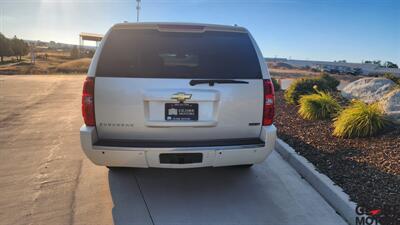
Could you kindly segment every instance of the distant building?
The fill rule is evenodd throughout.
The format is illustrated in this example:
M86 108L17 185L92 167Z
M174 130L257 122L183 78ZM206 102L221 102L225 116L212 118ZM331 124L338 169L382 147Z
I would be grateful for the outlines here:
M104 36L105 35L100 34L86 33L83 32L79 34L79 45L80 47L84 46L84 41L94 41L96 43L96 47L98 46Z
M389 68L381 67L377 69L378 73L392 73L392 74L400 76L400 69L398 68Z
M294 60L283 58L265 58L266 62L285 63L294 67L301 68L312 68L317 69L323 71L341 73L353 73L357 72L363 75L371 75L382 74L388 72L392 73L396 75L400 76L400 69L394 68L385 68L375 64L359 63L335 62L323 61L301 60Z

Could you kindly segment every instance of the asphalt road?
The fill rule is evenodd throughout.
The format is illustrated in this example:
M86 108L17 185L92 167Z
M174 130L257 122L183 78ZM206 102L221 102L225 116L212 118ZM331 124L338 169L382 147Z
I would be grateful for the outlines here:
M82 123L80 108L81 89L84 76L73 75L67 76L0 76L0 224L135 224L139 225L152 224L182 225L186 224L245 225L272 224L303 225L320 225L325 224L339 225L345 223L311 186L304 180L275 152L265 162L250 169L230 168L215 168L180 170L148 169L121 169L110 171L105 168L93 165L81 152L79 140L79 129Z

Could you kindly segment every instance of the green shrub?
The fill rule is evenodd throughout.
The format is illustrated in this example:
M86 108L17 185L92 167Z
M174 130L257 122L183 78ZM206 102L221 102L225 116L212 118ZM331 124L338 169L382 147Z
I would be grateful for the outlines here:
M284 96L286 101L289 103L293 104L297 104L299 99L300 99L300 96L305 95L316 93L316 91L312 88L316 85L320 91L327 92L333 91L337 91L337 88L336 88L339 83L339 81L331 76L327 74L324 74L316 78L301 78L294 81L285 92Z
M299 99L300 99L300 96L310 94L316 93L314 89L313 88L316 84L321 91L326 91L330 88L326 85L326 82L320 79L316 78L301 78L296 80L288 87L288 88L285 92L284 97L287 102L293 104L297 104Z
M281 88L279 82L278 83L277 79L273 78L271 78L272 82L273 82L274 90L277 91L281 90Z
M323 73L320 78L321 79L325 80L326 83L328 87L332 90L337 90L337 87L340 83L340 81L326 73Z
M298 111L301 117L308 120L325 119L334 117L341 108L338 102L329 93L318 91L318 94L302 95L299 101L300 107Z
M357 137L364 137L371 136L377 133L390 124L389 120L385 116L378 103L371 104L367 104L363 102L359 101L354 101L350 106L342 111L334 121L334 128L333 135L340 137L346 137L350 138Z

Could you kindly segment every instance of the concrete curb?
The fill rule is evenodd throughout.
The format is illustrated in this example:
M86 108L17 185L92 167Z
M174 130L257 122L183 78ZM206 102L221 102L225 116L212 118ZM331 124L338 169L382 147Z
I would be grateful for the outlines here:
M355 211L356 203L352 202L347 194L329 178L325 175L318 172L313 164L303 157L296 153L294 149L286 143L280 139L277 139L275 148L282 157L302 176L312 185L331 206L335 209L337 213L351 225L356 225L356 219L355 221L357 215Z

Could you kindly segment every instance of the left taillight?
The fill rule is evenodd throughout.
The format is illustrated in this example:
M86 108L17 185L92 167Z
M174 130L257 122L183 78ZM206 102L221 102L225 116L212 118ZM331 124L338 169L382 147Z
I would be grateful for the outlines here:
M92 77L87 77L84 82L83 88L82 99L82 114L84 121L84 123L88 126L95 126L96 122L95 123L94 103L94 78Z
M274 89L272 81L268 79L269 80L263 80L264 92L264 97L263 116L263 126L268 126L273 124L273 122L275 111L275 104Z

